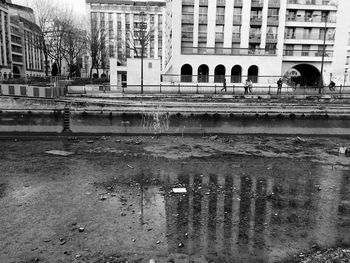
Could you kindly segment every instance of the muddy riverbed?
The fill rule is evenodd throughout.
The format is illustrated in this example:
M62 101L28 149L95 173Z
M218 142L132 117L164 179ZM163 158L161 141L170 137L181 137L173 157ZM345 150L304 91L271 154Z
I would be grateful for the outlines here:
M332 247L350 247L350 156L338 154L340 146L350 146L350 140L346 138L249 136L174 137L170 136L152 137L115 137L44 138L34 139L9 138L0 140L0 262L148 262L280 262ZM73 153L69 156L52 155L45 151L58 150Z

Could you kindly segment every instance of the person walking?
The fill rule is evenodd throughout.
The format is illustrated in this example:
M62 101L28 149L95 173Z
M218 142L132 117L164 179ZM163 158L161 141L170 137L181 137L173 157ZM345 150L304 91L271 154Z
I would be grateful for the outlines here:
M335 91L335 83L331 80L329 85L328 86L330 91Z
M248 84L249 89L249 93L252 94L252 92L253 84L251 80L249 80L249 86Z
M221 89L221 93L222 91L227 92L226 79L224 76L223 83L223 88Z
M249 84L250 84L249 79L246 79L244 87L244 94L248 94Z
M283 84L282 79L283 78L279 78L279 80L277 82L277 88L278 86L277 90L277 94L281 94L282 82Z

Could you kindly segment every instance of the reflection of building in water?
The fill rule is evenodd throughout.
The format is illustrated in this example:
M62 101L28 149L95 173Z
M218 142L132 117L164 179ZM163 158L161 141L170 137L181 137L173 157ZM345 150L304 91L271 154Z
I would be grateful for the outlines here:
M179 174L178 182L190 189L187 194L181 195L175 194L165 197L168 241L170 253L207 254L213 254L243 259L268 260L282 258L292 253L310 248L311 244L326 245L334 245L337 240L335 238L342 235L338 229L336 213L339 202L340 175L329 179L331 172L319 168L316 175L304 175L302 170L290 171L288 176L271 176L263 175L253 176L228 173L228 169L214 173L201 174L193 169L190 174ZM334 186L331 192L326 190L329 185ZM184 247L178 247L178 243L183 243ZM318 184L323 190L318 190ZM186 232L190 238L185 237Z

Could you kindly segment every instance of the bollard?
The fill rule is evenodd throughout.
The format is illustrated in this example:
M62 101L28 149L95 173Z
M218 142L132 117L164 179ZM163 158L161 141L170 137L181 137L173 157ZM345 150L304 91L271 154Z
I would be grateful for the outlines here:
M180 84L178 84L178 94L180 94Z
M198 82L196 85L196 93L199 94L198 86Z
M218 93L216 91L216 83L215 86L215 90L214 94Z
M232 95L236 94L234 93L234 89L235 85L233 85L232 88L233 90Z
M340 85L340 94L342 94L342 87L343 87L341 83Z
M162 92L162 87L161 83L159 84L160 90L160 95Z
M269 89L268 93L270 96L271 92L270 94L271 85L269 85Z

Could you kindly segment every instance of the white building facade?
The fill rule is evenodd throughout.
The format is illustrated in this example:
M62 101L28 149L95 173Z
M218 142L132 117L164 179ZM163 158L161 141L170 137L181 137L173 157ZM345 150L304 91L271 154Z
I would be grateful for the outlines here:
M277 77L287 75L291 71L297 71L300 75L297 80L298 85L315 85L320 79L322 70L323 79L326 84L331 78L337 82L343 83L348 39L350 0L333 1L329 0L167 0L165 11L165 18L163 82L181 82L222 83L224 79L229 83L242 83L247 77L255 83L268 84L275 83Z
M101 28L102 26L106 33L106 43L108 46L108 53L110 60L109 71L106 75L118 75L118 84L126 82L127 62L127 58L139 58L141 55L141 44L137 38L142 26L145 25L143 29L146 34L150 34L150 38L144 50L144 58L149 59L161 59L163 50L163 13L165 4L165 0L151 1L129 0L122 1L104 0L86 0L87 11L90 18L90 22L97 21Z

